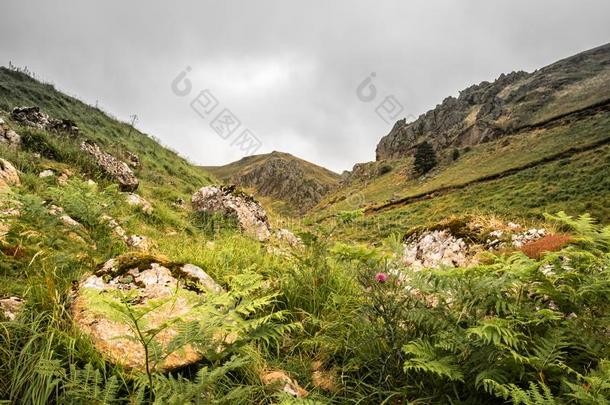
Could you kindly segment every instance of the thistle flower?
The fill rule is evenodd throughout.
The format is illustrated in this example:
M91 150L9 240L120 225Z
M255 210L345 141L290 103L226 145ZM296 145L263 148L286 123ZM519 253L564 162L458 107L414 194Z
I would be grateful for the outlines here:
M378 282L383 283L387 281L388 280L388 276L386 273L380 272L375 275L375 280Z

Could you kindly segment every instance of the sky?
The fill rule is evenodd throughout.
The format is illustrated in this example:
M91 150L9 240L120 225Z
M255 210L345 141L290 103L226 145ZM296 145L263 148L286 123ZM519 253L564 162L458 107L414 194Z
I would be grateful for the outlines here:
M133 113L139 117L135 127L152 135L197 165L223 165L251 153L284 151L339 172L350 169L355 163L375 160L375 146L399 118L413 119L468 86L516 70L532 71L564 57L610 42L610 3L606 0L497 0L380 1L330 0L289 1L285 0L151 1L1 0L0 65L26 66L38 76L66 93L99 107L126 122Z

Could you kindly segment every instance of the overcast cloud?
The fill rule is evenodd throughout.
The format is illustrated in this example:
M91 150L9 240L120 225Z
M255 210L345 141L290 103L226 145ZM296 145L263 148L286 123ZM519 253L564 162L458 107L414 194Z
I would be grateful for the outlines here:
M465 87L513 70L533 70L574 53L610 42L610 1L523 0L497 1L285 1L197 1L181 2L141 1L45 1L3 0L0 4L0 63L27 66L43 79L54 83L61 90L102 108L124 120L137 113L140 129L153 135L194 162L206 165L224 164L242 157L243 152L218 136L189 106L188 97L178 97L171 91L171 81L189 65L193 92L207 89L263 142L258 154L280 149L337 171L351 168L353 163L374 160L376 143L393 127L375 115L375 107L384 95L393 95L405 108L403 115L419 115ZM356 97L356 87L373 71L379 99L366 104Z

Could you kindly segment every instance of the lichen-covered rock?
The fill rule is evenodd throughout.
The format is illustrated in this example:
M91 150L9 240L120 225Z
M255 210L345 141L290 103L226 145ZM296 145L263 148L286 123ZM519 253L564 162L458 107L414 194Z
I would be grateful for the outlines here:
M0 158L0 189L11 186L16 186L20 185L20 180L18 172L15 168L11 163L4 159Z
M5 121L0 117L0 143L8 144L10 146L16 146L20 145L21 141L21 137L7 125Z
M126 201L128 205L138 207L146 214L150 214L154 211L151 203L142 197L137 194L133 193L129 193L126 197Z
M134 331L115 313L109 311L106 302L110 302L117 306L122 305L119 296L126 294L133 298L132 305L135 312L148 305L154 308L143 316L141 322L148 329L161 327L162 329L154 338L157 344L166 347L178 333L179 325L168 321L176 319L186 322L195 321L204 323L203 315L196 310L206 295L224 291L214 280L201 269L193 265L183 265L168 263L164 260L150 256L134 255L125 255L107 262L93 274L87 275L80 280L71 309L77 327L91 338L95 346L109 361L132 369L143 370L145 366L145 353L142 344L136 341ZM155 366L156 371L170 370L189 365L201 360L204 355L188 343L183 348L170 354ZM219 340L227 342L226 335Z
M126 163L119 160L110 154L101 150L97 144L88 141L81 143L81 149L91 155L102 170L103 170L114 179L118 182L121 191L132 192L138 188L139 182L133 172Z
M211 214L220 214L237 219L241 228L245 233L262 241L267 240L271 234L271 230L265 210L262 207L252 196L237 191L234 186L206 186L197 191L192 197L192 205L194 210Z

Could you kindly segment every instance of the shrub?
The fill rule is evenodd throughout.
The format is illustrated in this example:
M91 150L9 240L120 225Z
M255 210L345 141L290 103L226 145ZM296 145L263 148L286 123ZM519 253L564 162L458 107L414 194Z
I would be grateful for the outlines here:
M452 160L454 161L458 160L460 156L460 152L459 149L455 148L454 147L452 154Z
M378 170L378 175L381 176L390 172L394 169L393 168L391 165L387 164L384 164L380 166Z
M549 234L535 241L525 244L519 249L529 257L535 259L539 259L543 253L558 251L569 243L572 239L570 235L564 234Z

